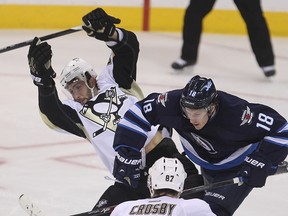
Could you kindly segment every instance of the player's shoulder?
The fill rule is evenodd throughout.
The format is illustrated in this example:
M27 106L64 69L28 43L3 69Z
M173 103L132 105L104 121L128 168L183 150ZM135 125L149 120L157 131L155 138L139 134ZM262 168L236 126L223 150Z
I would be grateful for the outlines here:
M151 102L157 105L163 106L166 107L166 104L175 104L175 102L180 100L182 91L180 90L175 90L166 92L160 93L153 92L155 93L150 93L147 97L142 100L143 104Z
M220 110L223 112L229 113L230 112L234 113L234 114L239 112L239 110L241 111L246 108L249 104L249 102L244 99L239 97L235 95L230 94L226 92L221 91L217 91L219 103Z
M182 200L182 205L186 210L189 209L191 209L188 211L192 211L190 213L194 215L206 215L213 216L215 215L212 211L208 203L203 200L196 198L192 198L194 199Z
M249 102L242 98L241 98L238 96L231 94L230 93L218 90L217 92L219 100L220 100L220 102L231 104L238 103L236 104L241 103L247 103Z

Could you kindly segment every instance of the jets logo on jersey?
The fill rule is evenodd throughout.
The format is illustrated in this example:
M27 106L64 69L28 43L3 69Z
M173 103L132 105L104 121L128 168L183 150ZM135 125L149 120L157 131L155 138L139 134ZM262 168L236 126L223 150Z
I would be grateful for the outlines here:
M158 104L162 104L162 106L166 107L166 104L165 104L167 100L167 93L163 93L159 95L156 102Z
M241 119L242 121L240 125L241 126L247 123L248 124L250 124L252 121L252 119L254 115L251 111L249 107L247 106L245 111L244 109Z
M215 151L215 150L209 141L208 141L197 135L193 133L191 133L191 135L193 139L197 144L205 149L211 154L216 154L219 152Z
M91 100L86 103L83 107L83 108L80 112L82 115L94 122L102 126L102 128L98 130L93 133L93 137L94 137L105 131L107 128L113 131L115 131L117 125L121 118L121 117L118 113L119 109L122 107L123 103L127 98L127 96L125 95L117 95L116 89L115 87L111 87L108 91L107 89L104 93L99 94L95 100Z

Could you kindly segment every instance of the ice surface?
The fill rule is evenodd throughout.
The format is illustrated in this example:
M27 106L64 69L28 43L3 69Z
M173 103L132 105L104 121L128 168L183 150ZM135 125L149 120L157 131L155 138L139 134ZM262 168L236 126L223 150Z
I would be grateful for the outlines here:
M17 202L19 196L23 193L28 194L40 208L49 215L53 216L74 214L90 210L94 205L102 193L113 182L103 179L106 175L111 176L106 170L91 145L85 141L74 136L55 132L51 130L43 124L38 113L37 100L37 89L32 83L27 62L28 47L18 49L0 54L0 95L1 101L0 112L1 132L0 155L0 216L20 216L25 214ZM263 103L271 106L281 113L284 117L288 118L288 51L288 38L273 38L273 43L276 59L277 75L271 80L266 79L257 65L248 40L247 36L215 35L203 35L200 47L198 64L192 69L182 72L174 72L170 67L171 62L179 56L181 44L181 33L158 33L136 32L140 42L140 50L137 81L143 89L145 94L154 91L162 92L176 88L182 88L193 75L197 74L213 78L217 88L237 95L251 101ZM54 53L52 65L58 74L67 62L75 57L80 57L91 63L97 71L106 64L110 51L103 43L88 37L83 31L50 40ZM240 216L254 215L269 216L273 215L284 216L288 215L287 207L288 201L288 174L269 177L266 187L259 189L255 189L239 208L235 215ZM35 36L42 36L55 31L0 30L0 48L31 39ZM179 144L176 136L175 141Z

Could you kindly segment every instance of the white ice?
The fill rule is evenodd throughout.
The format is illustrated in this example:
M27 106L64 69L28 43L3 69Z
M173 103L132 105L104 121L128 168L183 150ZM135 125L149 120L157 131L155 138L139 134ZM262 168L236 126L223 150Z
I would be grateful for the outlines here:
M103 179L107 175L112 177L105 169L96 153L88 142L74 136L55 132L45 126L39 116L37 104L37 89L32 83L27 62L28 46L0 54L0 96L1 100L0 113L1 131L0 154L0 216L17 216L26 215L18 203L18 198L22 193L26 194L48 215L54 216L75 214L90 210L107 187L114 182ZM174 72L170 67L171 62L179 56L181 44L181 33L157 33L137 32L141 49L138 64L138 82L146 94L153 91L164 92L171 89L182 88L191 77L197 74L213 78L217 88L237 95L250 101L263 103L271 106L288 119L288 38L272 38L276 59L277 75L271 79L265 78L258 66L251 50L247 36L217 35L204 34L200 45L198 65L191 69L183 72ZM64 36L49 41L54 52L53 61L53 66L58 75L66 63L74 57L80 57L91 63L97 71L106 64L110 51L103 43L88 37L83 31L69 35ZM273 215L284 216L288 215L287 205L288 201L288 174L269 177L265 187L261 189L255 189L238 209L234 216L260 215L265 216ZM14 30L0 30L0 48L31 39L35 36L42 36L56 31ZM177 135L175 140L179 146Z

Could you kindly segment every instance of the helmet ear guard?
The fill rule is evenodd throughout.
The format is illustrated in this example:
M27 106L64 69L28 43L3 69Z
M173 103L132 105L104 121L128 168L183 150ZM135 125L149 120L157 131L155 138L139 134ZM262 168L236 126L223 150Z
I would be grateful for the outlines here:
M155 190L164 189L168 189L181 193L183 190L184 184L185 178L186 180L187 175L181 162L176 158L169 158L163 157L159 159L158 159L149 170L148 172L149 172L148 180L147 184L151 194L151 196L153 196L155 192Z

